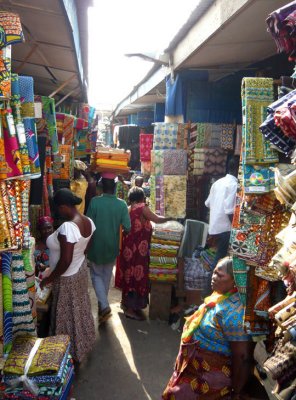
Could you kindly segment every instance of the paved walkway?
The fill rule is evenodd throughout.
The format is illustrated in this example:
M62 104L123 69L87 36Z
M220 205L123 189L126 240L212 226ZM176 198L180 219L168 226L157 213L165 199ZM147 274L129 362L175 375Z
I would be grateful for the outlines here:
M137 321L126 319L119 305L121 292L111 288L110 297L113 316L103 326L99 328L96 343L93 351L88 358L81 366L76 376L73 397L77 400L159 400L162 392L172 372L179 345L180 333L172 330L167 323L159 321ZM96 298L90 283L90 290L93 314L97 325L97 309Z

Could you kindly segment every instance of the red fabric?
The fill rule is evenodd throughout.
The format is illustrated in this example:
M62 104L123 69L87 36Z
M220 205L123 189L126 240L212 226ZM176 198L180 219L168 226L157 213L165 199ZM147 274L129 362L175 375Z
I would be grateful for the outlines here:
M135 292L140 296L144 296L148 295L149 285L148 286L149 260L149 250L152 233L152 226L149 220L143 221L142 215L145 204L141 203L133 207L130 212L131 224L131 229L130 233L123 236L123 243L119 263L119 274L116 287L117 286L122 289L123 296L127 296L130 291Z
M283 132L286 136L291 137L294 141L296 138L296 119L295 115L296 111L296 105L294 104L289 104L287 103L280 107L275 111L274 118L276 125L280 127Z
M140 157L141 161L151 161L151 151L153 147L153 139L154 135L152 134L140 134Z

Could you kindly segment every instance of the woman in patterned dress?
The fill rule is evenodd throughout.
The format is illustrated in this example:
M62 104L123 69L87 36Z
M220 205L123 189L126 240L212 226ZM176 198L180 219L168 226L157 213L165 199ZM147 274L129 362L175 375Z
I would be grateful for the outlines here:
M249 336L245 333L243 323L244 309L234 283L232 263L232 258L227 257L219 261L213 273L212 282L212 287L214 291L211 296L207 297L204 302L195 313L186 320L183 331L179 354L176 361L174 372L162 396L162 400L215 400L219 399L230 400L244 399L243 391L250 374L252 365L252 344L249 340Z
M53 335L65 334L70 336L71 342L71 355L76 362L81 362L89 351L92 349L95 339L95 328L88 291L88 271L86 265L86 259L85 255L95 228L94 223L87 217L79 213L76 206L80 204L82 200L76 196L68 189L59 189L54 196L54 202L58 209L60 215L67 220L51 235L47 238L47 245L50 251L50 257L49 264L52 271L50 275L41 281L41 288L48 284L53 283L53 296L51 325L50 330Z
M149 266L149 252L152 233L152 228L151 221L159 224L172 220L172 218L166 218L158 216L152 212L145 203L145 196L142 188L135 186L129 192L128 198L130 205L129 210L131 221L131 229L129 233L124 235L119 264L119 273L118 286L122 291L122 300L121 304L127 318L138 320L143 320L142 309L146 308L148 302L149 282L148 278Z

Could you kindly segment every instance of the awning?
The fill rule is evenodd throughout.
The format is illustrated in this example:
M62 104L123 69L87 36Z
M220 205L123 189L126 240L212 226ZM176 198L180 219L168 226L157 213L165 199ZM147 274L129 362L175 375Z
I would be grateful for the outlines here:
M12 70L16 73L33 76L35 94L49 95L58 90L59 98L70 97L82 101L87 100L87 57L87 8L92 5L92 0L3 0L1 4L1 9L15 12L20 15L25 38L25 43L14 45L12 51Z

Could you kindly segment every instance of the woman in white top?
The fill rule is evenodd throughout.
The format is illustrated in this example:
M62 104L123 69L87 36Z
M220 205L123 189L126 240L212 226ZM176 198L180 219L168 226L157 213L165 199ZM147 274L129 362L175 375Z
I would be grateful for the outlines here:
M59 214L67 220L51 235L47 238L47 246L50 252L49 261L49 266L52 271L50 275L42 281L41 286L42 288L49 283L53 283L53 297L51 327L51 333L55 335L60 334L66 334L70 336L71 340L71 355L76 362L81 362L87 353L91 350L95 340L95 328L88 291L88 275L85 255L93 233L95 229L94 223L88 218L78 212L75 206L81 203L81 199L76 196L68 189L59 189L54 196L54 202L58 209Z

